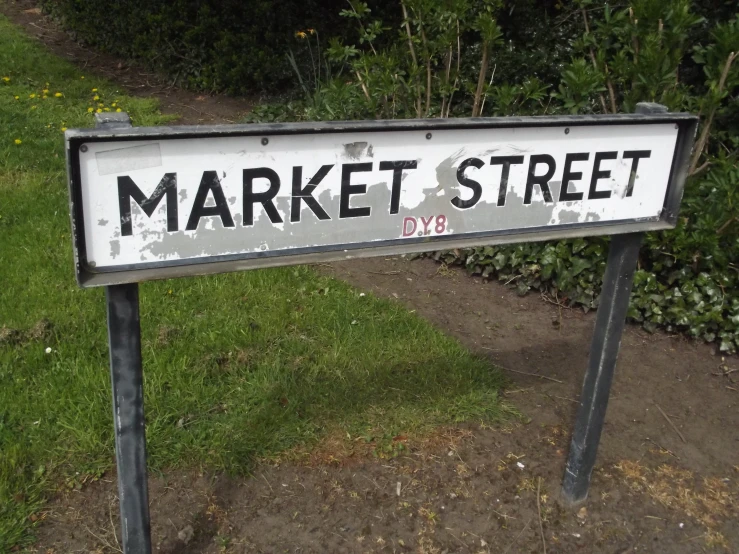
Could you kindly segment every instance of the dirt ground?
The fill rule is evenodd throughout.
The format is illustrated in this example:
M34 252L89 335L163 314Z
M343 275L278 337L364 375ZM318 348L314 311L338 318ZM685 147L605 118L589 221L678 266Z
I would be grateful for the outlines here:
M383 258L320 265L321 269L362 289L400 302L507 371L513 383L504 394L528 419L499 426L470 425L445 429L422 441L411 441L407 455L379 461L331 437L315 451L258 467L250 479L234 480L222 475L177 473L150 476L152 535L156 553L276 552L317 553L413 552L422 553L602 553L663 552L668 553L739 552L739 386L721 367L739 368L739 358L722 359L708 346L661 333L651 335L630 324L625 332L589 499L583 506L569 507L562 502L559 491L595 316L564 308L534 293L522 298L498 283L489 283L428 260ZM32 2L4 2L0 10L58 54L122 84L135 94L160 96L164 110L183 114L182 123L235 122L250 106L249 100L204 96L177 89L136 66L82 49L34 9ZM119 552L116 476L112 473L78 491L67 493L51 502L38 531L37 553Z

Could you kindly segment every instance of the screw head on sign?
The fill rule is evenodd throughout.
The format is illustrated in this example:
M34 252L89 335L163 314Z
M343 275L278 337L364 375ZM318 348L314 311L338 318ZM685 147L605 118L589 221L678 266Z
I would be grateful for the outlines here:
M429 140L432 138L432 132L431 134L430 132L426 134L426 139Z
M564 132L565 134L569 134L570 130L569 128L565 128Z
M88 151L88 147L86 145L82 145L80 148L80 151L83 152L83 153Z
M265 137L261 139L261 144L265 146L269 143L269 139Z

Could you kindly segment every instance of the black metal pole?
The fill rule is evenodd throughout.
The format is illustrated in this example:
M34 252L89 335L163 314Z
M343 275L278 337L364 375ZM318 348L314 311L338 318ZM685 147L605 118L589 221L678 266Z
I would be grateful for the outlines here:
M592 472L595 462L610 393L611 384L621 341L639 250L643 237L643 232L612 236L609 252L586 373L563 481L562 493L565 500L572 504L583 502L587 497ZM645 114L667 112L666 108L658 104L639 103L635 112Z
M149 510L143 387L143 377L139 307L138 283L106 286L107 319L113 404L113 411L121 525L122 546L124 554L151 554L150 519ZM132 126L126 113L96 114L98 128L126 128Z
M106 286L106 296L115 439L121 524L122 547L125 554L150 554L151 548L146 455L143 385L138 290L138 284L129 284Z

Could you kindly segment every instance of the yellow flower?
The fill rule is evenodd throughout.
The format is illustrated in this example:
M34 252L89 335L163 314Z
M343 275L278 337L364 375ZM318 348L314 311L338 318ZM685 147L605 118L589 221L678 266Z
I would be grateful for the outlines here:
M31 110L35 110L37 107L38 106L35 105L31 106Z
M93 99L95 101L97 101L101 98L97 95L95 95Z
M91 88L92 92L96 92L99 90L96 88L92 88L92 90Z
M22 142L22 140L20 139L15 139L14 142L16 145L20 145Z
M49 93L49 89L43 89L42 92L43 94L47 94Z
M121 108L117 108L116 111L117 112L121 112L122 111Z
M88 113L91 113L95 110L91 107L88 107L87 110Z
M63 94L61 92L57 92L53 95L58 98L59 98L63 96Z
M80 76L80 79L84 80L86 78L84 76Z
M315 29L314 29L310 28L312 29L307 29L308 32L312 35L314 35L316 33Z
M45 94L43 97L42 95L42 99L47 99L47 97Z
M10 82L10 78L6 76L2 77L2 80L7 83L8 82Z
M98 108L96 111L96 113L102 113L102 109Z
M14 98L15 100L19 100L19 96L17 95L15 95Z
M36 94L35 93L31 93L29 96L29 98L34 99L32 98L36 98Z
M112 104L111 102L111 107L116 107L117 105L116 101L115 103L114 101Z
M110 108L106 107L104 108L103 108L105 112L109 112L110 110Z
M102 107L100 108L104 107L104 103L98 103L98 107Z
M301 39L305 39L307 36L307 34L303 31L299 31L295 33L295 36L301 38Z
M61 130L63 132L65 132L67 129L67 127L62 127Z

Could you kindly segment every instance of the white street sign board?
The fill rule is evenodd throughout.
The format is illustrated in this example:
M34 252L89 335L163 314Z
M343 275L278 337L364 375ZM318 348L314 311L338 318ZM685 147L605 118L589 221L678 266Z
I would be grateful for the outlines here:
M234 126L66 131L79 281L86 286L368 255L421 251L475 245L668 228L674 225L695 118L678 113L655 116L629 116L415 121L253 126Z

